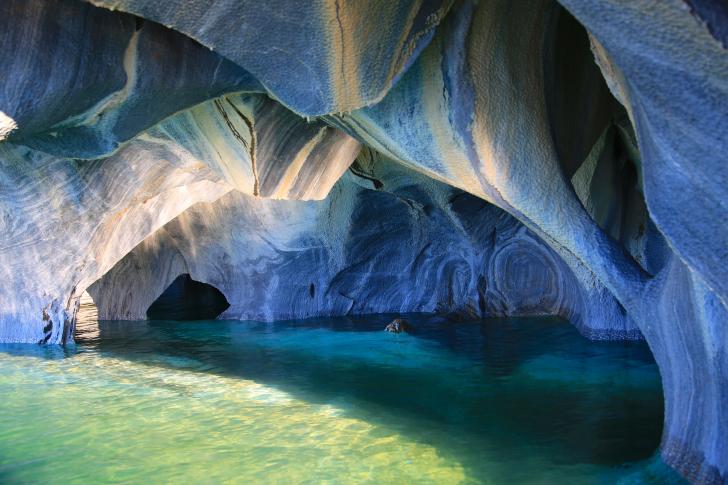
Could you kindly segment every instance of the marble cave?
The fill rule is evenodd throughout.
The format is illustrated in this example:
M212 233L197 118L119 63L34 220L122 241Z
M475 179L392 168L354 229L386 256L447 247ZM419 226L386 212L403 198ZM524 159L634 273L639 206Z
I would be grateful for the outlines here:
M366 337L400 343L423 341L416 314L436 318L449 329L468 328L472 321L551 318L567 321L586 345L646 345L659 371L659 432L654 453L676 476L695 484L728 484L728 3L714 0L2 0L0 7L0 351L0 394L18 396L15 420L24 422L19 388L8 375L36 383L29 370L49 365L85 358L77 324L84 299L91 299L100 320L154 327L153 320L188 321L163 327L172 333L198 319L263 325L396 315L398 336L382 332L389 317ZM83 409L83 399L41 396L43 389L78 386L68 369L45 375L33 395L58 407ZM39 475L15 475L5 445L0 446L0 482L52 483ZM259 480L287 483L324 480L327 468L284 478L261 474ZM394 475L353 475L332 475L334 482L393 482ZM80 476L83 483L138 480L121 473ZM0 418L0 440L11 446L16 436ZM431 475L433 483L456 483L455 475ZM210 373L208 379L233 379L231 372ZM40 351L44 356L21 366L20 360ZM172 482L172 475L151 475L151 481ZM502 483L479 474L473 482ZM190 483L207 482L191 473Z

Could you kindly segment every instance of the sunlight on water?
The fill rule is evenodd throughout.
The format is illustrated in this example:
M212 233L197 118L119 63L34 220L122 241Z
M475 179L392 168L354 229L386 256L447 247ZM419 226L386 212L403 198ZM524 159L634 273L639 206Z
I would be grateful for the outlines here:
M45 388L42 403L28 407L29 396L20 389L4 400L2 417L3 443L15 442L13 446L3 447L4 479L45 482L73 477L80 481L115 480L144 480L154 476L168 480L213 481L241 478L241 473L270 481L302 481L308 477L335 478L344 472L353 480L370 478L390 479L422 476L416 461L402 460L402 456L414 457L427 463L427 475L438 481L457 482L463 478L462 467L441 458L433 447L421 444L361 420L342 417L332 406L308 404L276 389L245 380L226 378L175 369L166 370L94 355L83 355L76 358L45 361L39 370L38 363L21 356L3 360L3 389L12 381L25 381L23 387Z
M392 335L381 332L383 316L355 321L338 319L272 324L241 322L103 322L97 332L85 332L74 348L0 345L0 483L89 483L93 482L152 483L363 483L662 483L679 481L652 453L659 441L662 408L659 376L644 344L588 342L568 325L550 320L504 320L473 324L448 324L433 318L414 319L415 335Z

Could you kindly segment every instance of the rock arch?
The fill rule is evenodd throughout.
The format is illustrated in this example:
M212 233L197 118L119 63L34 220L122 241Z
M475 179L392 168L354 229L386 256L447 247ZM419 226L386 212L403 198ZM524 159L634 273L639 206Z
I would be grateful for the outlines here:
M662 371L666 401L666 424L662 447L666 460L695 482L726 482L728 474L727 328L728 266L727 190L728 56L725 45L725 10L702 0L559 0L587 32L590 49L610 91L624 108L627 117L580 138L562 127L558 72L545 69L563 49L559 35L573 26L554 1L358 2L321 2L297 9L302 25L287 30L267 9L293 8L289 1L224 3L212 8L178 8L177 2L154 5L138 0L92 2L129 13L112 12L80 2L55 0L9 1L0 4L2 41L0 107L0 340L57 343L70 339L79 294L172 220L196 222L185 210L199 203L211 205L196 214L215 226L225 219L214 207L240 197L253 197L239 206L276 213L259 198L323 200L345 172L354 185L386 189L367 195L381 207L400 211L402 220L424 221L439 217L460 250L484 245L481 233L464 230L470 223L454 215L456 203L444 204L455 193L432 188L425 177L408 186L404 176L382 173L399 165L499 206L560 258L572 275L573 301L554 297L580 328L639 329L648 341ZM428 309L462 299L486 308L486 285L465 261L451 261L416 243L421 225L413 222L405 240L416 249L413 265L428 295L387 286L386 299ZM354 296L346 280L379 282L365 239L349 238L351 252L304 245L319 260L354 261L328 283L306 277L298 313L320 308L364 312L377 308L370 293ZM359 195L351 185L338 208L316 213L326 223L285 232L285 237L315 229L332 241L337 214L355 215ZM388 162L379 165L361 156L352 172L346 172L362 143ZM229 31L242 35L263 25L269 30L255 42L242 42ZM427 286L442 275L423 268L447 268L459 281ZM599 179L610 176L622 185L601 195ZM367 29L373 15L386 16L385 29ZM274 300L259 309L266 318L276 317ZM204 23L191 12L207 11ZM395 246L406 262L411 253ZM518 256L517 244L504 260ZM620 217L605 216L605 206Z
M146 317L151 320L208 320L217 318L220 314L230 306L223 293L211 285L193 280L188 273L178 275L157 299L146 309Z

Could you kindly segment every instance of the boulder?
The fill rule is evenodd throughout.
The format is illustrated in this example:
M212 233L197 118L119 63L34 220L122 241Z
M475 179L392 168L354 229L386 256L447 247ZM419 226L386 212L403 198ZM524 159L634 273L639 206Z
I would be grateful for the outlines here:
M396 318L385 327L385 332L396 333L398 334L403 332L406 333L411 333L412 328L406 321L400 318Z

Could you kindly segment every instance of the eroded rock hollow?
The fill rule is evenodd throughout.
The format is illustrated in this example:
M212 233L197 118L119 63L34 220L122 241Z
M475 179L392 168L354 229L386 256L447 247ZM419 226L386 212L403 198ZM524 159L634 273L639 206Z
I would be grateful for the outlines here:
M351 0L235 2L116 0L10 0L0 3L0 299L0 342L72 343L79 297L88 290L104 319L138 319L180 275L216 287L228 304L221 317L264 320L388 312L438 312L461 318L500 315L562 315L586 336L597 339L647 339L661 370L666 404L662 456L693 483L728 482L728 111L728 10L709 0L595 0L475 1Z

